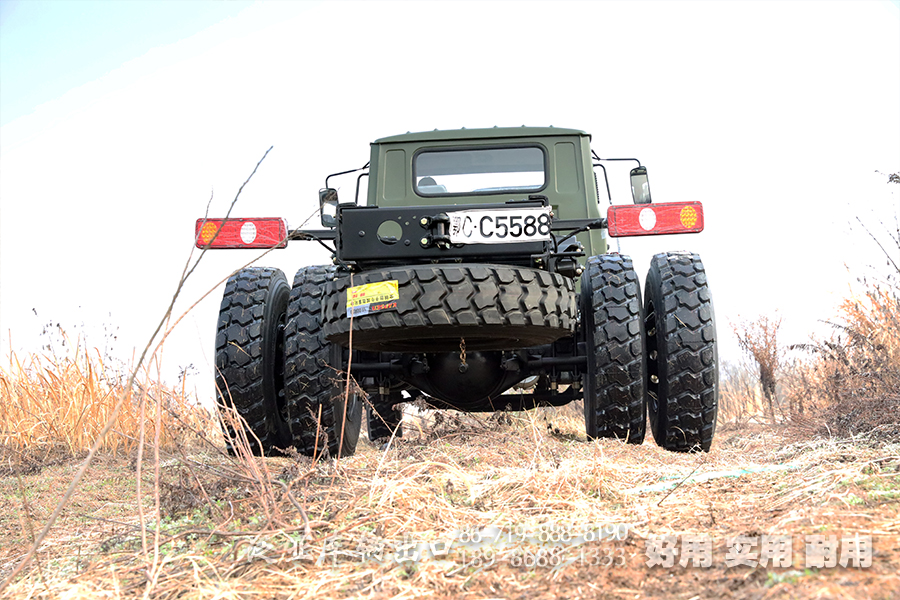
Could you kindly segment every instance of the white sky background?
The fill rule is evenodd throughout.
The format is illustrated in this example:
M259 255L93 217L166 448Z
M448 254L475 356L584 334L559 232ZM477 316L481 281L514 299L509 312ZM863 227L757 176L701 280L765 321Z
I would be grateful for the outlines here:
M701 200L707 229L699 235L622 240L622 251L634 256L642 279L653 253L683 248L700 252L708 271L716 308L722 358L738 358L729 323L779 310L784 317L784 342L802 342L835 314L835 306L869 264L886 274L884 257L863 231L848 227L857 215L876 231L897 214L900 195L878 174L900 171L900 11L896 2L499 2L495 3L105 2L0 0L0 347L25 352L40 348L42 325L57 322L103 349L104 325L118 335L112 352L126 361L147 340L167 305L192 246L194 225L213 193L211 216L222 216L238 188L268 147L275 146L242 196L233 216L285 216L295 228L313 213L326 174L365 165L371 141L381 136L439 128L546 125L583 129L593 134L592 147L603 157L638 157L648 167L654 202ZM164 374L173 382L180 367L192 364L200 371L188 381L205 397L212 397L212 357L220 287L187 318L166 347ZM179 305L182 310L253 255L247 250L208 253ZM315 243L295 243L260 262L283 269L291 280L299 266L328 262ZM610 171L614 202L629 202L627 167ZM354 179L345 181L341 198L351 198Z

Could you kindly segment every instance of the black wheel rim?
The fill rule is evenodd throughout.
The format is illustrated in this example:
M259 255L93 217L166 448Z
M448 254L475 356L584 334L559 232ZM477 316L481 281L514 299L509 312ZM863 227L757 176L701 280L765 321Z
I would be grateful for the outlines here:
M647 368L647 377L646 386L648 401L648 408L651 413L655 415L659 413L659 380L658 339L655 309L648 290L647 308L644 318L646 336Z
M286 314L282 314L276 329L275 350L274 354L273 377L276 394L276 404L277 412L283 422L287 422L289 418L285 392L285 360L284 345L286 322Z

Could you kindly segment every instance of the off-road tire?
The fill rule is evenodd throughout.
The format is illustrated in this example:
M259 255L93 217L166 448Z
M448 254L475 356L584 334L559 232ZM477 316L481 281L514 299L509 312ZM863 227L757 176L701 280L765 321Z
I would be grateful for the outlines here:
M402 412L393 407L402 402L403 398L399 392L393 392L388 395L374 394L370 397L371 404L366 408L368 437L372 443L393 436L402 437Z
M215 356L216 371L215 382L219 404L233 407L248 425L247 440L254 455L271 454L291 446L292 440L286 413L284 390L284 332L286 311L290 290L284 273L276 268L244 268L233 275L227 281L220 308L217 330ZM235 432L226 418L225 432L230 452L234 450Z
M645 285L645 322L648 358L648 408L652 433L658 445L674 451L709 451L715 430L718 401L718 363L716 330L712 299L705 270L698 254L671 252L653 256Z
M321 303L326 281L334 275L327 267L313 266L300 269L294 279L287 310L287 323L285 331L285 389L294 447L303 455L321 457L327 454L333 457L352 455L356 450L361 424L361 403L355 393L350 394L350 402L345 413L344 407L345 377L335 367L340 359L340 350L325 339L321 327Z
M374 270L343 277L336 278L327 284L325 293L324 330L328 341L349 346L350 319L347 315L347 289L369 283L397 280L399 296L395 306L353 318L353 347L362 350L404 352L417 351L439 352L460 351L460 340L465 340L467 350L472 351L524 348L549 343L574 332L577 315L577 299L572 279L532 268L485 264L460 264L456 265L422 265Z
M642 444L646 429L646 407L645 384L647 373L646 355L644 351L644 328L639 280L629 257L615 254L590 257L581 280L581 320L587 344L587 368L583 378L584 408L587 434L589 438L619 438L633 444Z

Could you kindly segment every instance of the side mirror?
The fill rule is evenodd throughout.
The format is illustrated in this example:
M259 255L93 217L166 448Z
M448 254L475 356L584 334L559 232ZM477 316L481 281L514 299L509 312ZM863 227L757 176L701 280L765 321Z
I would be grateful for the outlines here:
M646 167L640 166L631 170L630 173L633 200L635 204L651 204L651 199L648 176Z
M337 223L337 217L338 197L337 190L333 188L324 188L319 190L319 198L321 222L323 226L331 228L336 227Z

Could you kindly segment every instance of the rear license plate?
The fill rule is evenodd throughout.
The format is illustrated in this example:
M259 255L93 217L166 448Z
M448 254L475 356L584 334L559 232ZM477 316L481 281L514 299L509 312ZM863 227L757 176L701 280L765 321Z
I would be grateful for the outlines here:
M551 231L551 207L534 207L491 209L478 209L449 212L450 221L450 242L456 244L488 244L515 243L550 240Z

